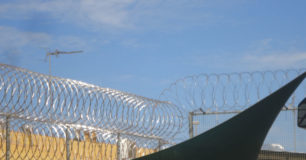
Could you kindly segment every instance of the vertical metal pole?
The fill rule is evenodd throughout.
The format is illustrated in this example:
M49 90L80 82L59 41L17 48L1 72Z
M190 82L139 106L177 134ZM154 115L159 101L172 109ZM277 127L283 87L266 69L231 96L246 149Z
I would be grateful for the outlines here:
M70 135L68 130L68 126L66 129L66 134L65 132L66 136L66 160L70 160Z
M10 129L9 120L9 116L6 116L6 121L5 126L6 124L5 128L6 126L6 160L9 160L10 158Z
M293 121L294 125L293 123L294 131L293 135L294 133L294 150L296 153L296 125L297 127L296 120L296 110L292 110L293 112Z
M189 122L189 134L190 138L192 138L194 134L193 133L193 112L189 112L188 118Z
M51 56L49 56L49 76L51 76Z
M196 124L195 129L195 136L197 136L197 128L198 126Z
M120 148L121 138L120 137L120 133L117 133L117 160L120 160L121 159Z
M49 57L49 75L48 80L49 82L48 81L49 92L50 110L53 106L53 95L51 87L51 56L49 55L48 59Z

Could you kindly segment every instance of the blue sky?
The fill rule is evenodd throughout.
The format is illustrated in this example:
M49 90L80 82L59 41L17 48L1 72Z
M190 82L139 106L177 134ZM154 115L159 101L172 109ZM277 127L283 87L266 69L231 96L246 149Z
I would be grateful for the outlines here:
M202 73L222 73L261 70L268 70L306 67L306 1L302 0L287 1L281 0L170 0L57 0L50 1L43 0L1 0L0 5L0 62L25 68L34 71L48 74L48 63L44 61L46 50L52 51L56 49L65 51L78 50L83 50L84 53L72 55L62 55L58 58L52 57L52 75L79 80L148 97L157 98L162 90L177 79L190 75Z

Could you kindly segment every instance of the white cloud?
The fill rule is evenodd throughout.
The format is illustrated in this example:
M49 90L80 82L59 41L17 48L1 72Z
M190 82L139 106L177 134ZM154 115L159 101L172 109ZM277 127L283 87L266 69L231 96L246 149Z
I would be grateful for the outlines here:
M33 43L39 45L45 44L51 40L51 38L48 34L35 32L24 32L11 27L0 26L0 34L2 38L0 40L0 46L1 48L10 47L22 47Z
M256 55L247 55L242 58L242 61L249 67L253 69L265 69L263 68L272 69L293 68L300 67L305 67L306 61L306 52L302 52L296 53L297 52L293 53L280 53L276 54Z
M25 0L21 1L17 1L8 3L0 3L0 17L12 19L30 19L35 15L41 15L51 19L56 20L56 22L69 23L73 25L78 25L96 29L125 29L138 28L144 25L154 28L154 27L172 25L171 27L185 26L187 24L191 25L201 23L208 23L204 19L209 19L208 14L202 13L203 9L199 10L199 6L203 6L203 4L207 4L208 0L204 1L196 0L181 0L177 1L171 0L95 0L55 0L51 1L33 0ZM195 7L197 11L194 10Z
M128 40L124 40L121 42L123 46L135 48L137 48L141 45L140 44L137 40L133 39L126 39Z
M135 79L136 78L135 75L129 74L122 74L124 75L120 75L116 78L115 79L120 82L124 82Z
M306 52L279 52L273 51L275 52L267 52L263 54L256 52L247 53L249 54L241 53L237 54L223 53L211 55L200 55L192 57L187 61L187 65L190 65L198 67L205 67L208 71L212 69L216 70L220 70L220 72L242 72L246 71L267 70L287 69L296 68L306 68Z
M296 48L289 43L291 42L285 41L275 40L271 38L267 38L259 41L255 42L251 45L251 49L241 56L239 64L243 66L252 70L273 69L282 69L295 68L306 67L306 52L302 50L300 51L296 51L289 48ZM285 46L287 47L282 47Z
M74 36L69 36L65 35L61 36L53 36L46 33L40 32L32 32L19 30L15 28L11 27L4 26L0 26L0 34L2 37L0 40L0 53L2 48L12 48L19 49L25 47L30 47L41 48L51 46L55 46L63 48L78 47L83 47L87 46L87 45L86 41L78 37Z
M0 26L0 34L2 38L0 40L0 60L4 63L11 64L16 65L14 64L20 63L19 62L21 58L21 53L28 53L29 51L25 49L27 48L28 49L34 46L37 48L40 46L48 44L51 40L51 38L48 34L42 33L26 32L20 31L14 28Z
M86 41L78 37L72 36L61 36L55 37L45 33L39 32L31 32L19 30L15 28L11 27L4 26L0 26L0 34L2 38L0 40L0 62L10 64L15 64L19 62L21 58L25 54L29 55L34 54L33 51L40 51L42 54L46 51L43 49L69 49L67 50L76 49L88 49ZM49 48L55 46L58 48Z
M30 0L26 0L21 2L1 4L0 7L0 13L1 17L8 18L26 19L30 18L33 14L42 13L46 13L54 18L62 21L75 24L88 25L94 25L114 27L129 27L130 24L129 19L129 13L126 8L135 1L133 0L88 0L84 1L78 0L56 0L50 1Z

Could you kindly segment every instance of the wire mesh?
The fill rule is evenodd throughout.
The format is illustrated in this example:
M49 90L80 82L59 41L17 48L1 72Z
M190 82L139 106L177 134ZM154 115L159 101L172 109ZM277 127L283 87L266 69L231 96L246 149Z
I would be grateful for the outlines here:
M169 102L155 100L108 88L104 88L74 80L61 78L29 71L25 69L3 64L0 64L0 137L0 159L128 159L148 154L156 151L165 146L173 144L172 140L180 130L183 122L182 110Z

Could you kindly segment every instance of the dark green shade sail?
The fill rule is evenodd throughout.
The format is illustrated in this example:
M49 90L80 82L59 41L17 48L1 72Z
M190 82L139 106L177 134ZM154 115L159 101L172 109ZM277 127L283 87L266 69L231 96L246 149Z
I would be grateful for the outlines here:
M303 80L306 76L306 72L305 72L275 92L263 99L244 111L223 123L191 139L161 151L142 157L135 159L138 160L256 160L260 151L261 147L268 132L280 111L291 95Z

